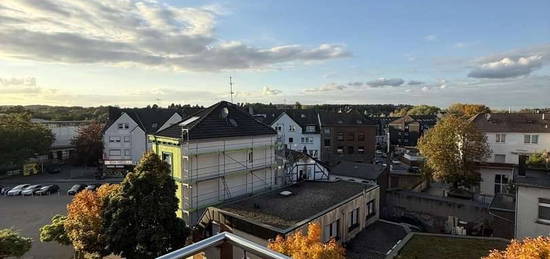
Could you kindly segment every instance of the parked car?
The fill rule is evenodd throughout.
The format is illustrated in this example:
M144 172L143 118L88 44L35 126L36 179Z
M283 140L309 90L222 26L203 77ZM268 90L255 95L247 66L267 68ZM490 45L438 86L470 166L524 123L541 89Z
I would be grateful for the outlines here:
M61 172L61 168L58 166L50 166L46 169L47 173L52 174L57 174Z
M30 186L30 184L23 184L16 186L12 188L12 189L8 191L6 195L11 196L16 196L21 194L22 190Z
M36 184L35 185L31 185L21 191L21 194L26 196L31 195L32 195L38 190L42 187L42 185Z
M55 193L59 190L59 186L54 184L55 185L47 185L42 187L34 193L36 194L34 195L47 195Z
M72 186L67 192L68 195L74 195L83 190L86 188L86 185L82 184L76 184Z
M89 185L84 189L94 191L102 185L100 184L91 184Z
M0 195L4 195L7 191L8 189L9 191L9 188L5 186L1 185L0 186Z

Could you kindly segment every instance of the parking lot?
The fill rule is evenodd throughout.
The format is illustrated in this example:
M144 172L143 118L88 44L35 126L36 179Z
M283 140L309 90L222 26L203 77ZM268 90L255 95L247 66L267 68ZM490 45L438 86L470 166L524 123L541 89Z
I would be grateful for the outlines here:
M0 196L0 229L7 228L12 228L18 231L24 236L31 237L33 241L31 250L25 254L22 258L61 258L72 258L74 252L71 246L62 246L54 242L44 243L40 242L39 235L39 228L50 223L51 217L57 214L67 214L66 207L71 200L73 196L67 195L67 191L75 184L119 183L121 179L111 179L97 180L84 174L75 174L75 169L69 170L64 170L58 174L41 174L30 176L18 176L0 180L0 185L9 187L13 187L22 184L39 184L43 185L55 184L59 186L59 191L54 194L42 196Z

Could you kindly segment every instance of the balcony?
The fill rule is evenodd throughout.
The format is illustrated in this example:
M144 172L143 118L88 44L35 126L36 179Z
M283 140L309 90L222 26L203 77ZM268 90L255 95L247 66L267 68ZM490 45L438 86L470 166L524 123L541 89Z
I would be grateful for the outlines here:
M216 249L225 244L229 244L233 246L233 249L240 248L243 253L243 258L248 258L247 253L253 254L261 258L270 259L290 259L292 258L274 251L237 235L226 232L221 232L221 233L174 251L162 256L156 258L159 259L173 259L186 258L207 251L217 251L218 254L210 255L214 258L221 258L220 249Z

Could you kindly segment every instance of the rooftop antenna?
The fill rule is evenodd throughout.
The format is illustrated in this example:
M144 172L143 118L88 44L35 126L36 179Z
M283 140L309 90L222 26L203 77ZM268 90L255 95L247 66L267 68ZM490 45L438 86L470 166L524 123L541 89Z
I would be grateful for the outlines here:
M230 83L230 98L232 104L233 102L233 93L234 95L233 89L232 76L230 76L229 85Z

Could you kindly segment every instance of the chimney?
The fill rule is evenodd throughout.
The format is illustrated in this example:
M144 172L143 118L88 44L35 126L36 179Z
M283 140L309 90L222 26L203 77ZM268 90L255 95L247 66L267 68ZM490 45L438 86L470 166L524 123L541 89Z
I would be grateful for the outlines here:
M518 174L520 176L525 176L526 174L526 164L527 156L525 155L519 155L519 159Z
M545 117L545 113L542 113L542 120L543 120L547 119Z
M254 115L253 107L251 106L249 106L248 109L248 111L250 115Z

